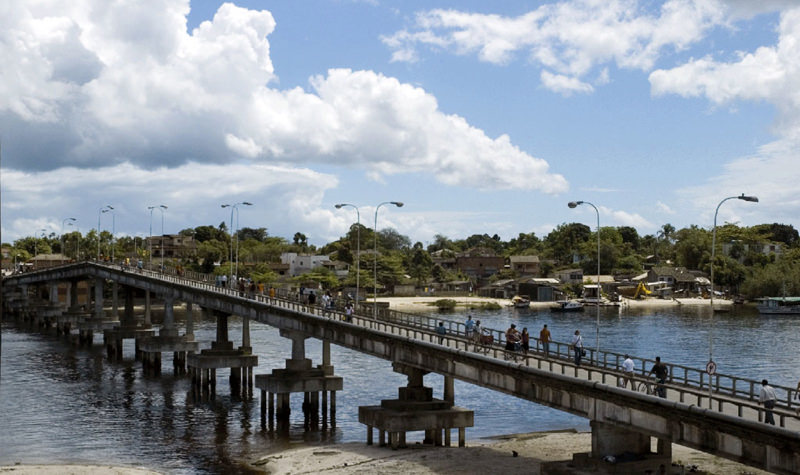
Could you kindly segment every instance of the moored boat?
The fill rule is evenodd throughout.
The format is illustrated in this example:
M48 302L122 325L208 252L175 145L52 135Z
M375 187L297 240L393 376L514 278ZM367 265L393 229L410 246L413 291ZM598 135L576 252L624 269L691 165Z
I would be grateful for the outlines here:
M574 300L565 300L563 301L557 301L558 306L552 307L551 306L551 310L555 312L564 312L583 311L584 306L581 302Z
M756 307L762 315L766 314L783 315L800 315L800 297L767 297L759 299L760 303Z
M527 296L517 295L511 299L512 305L516 308L530 308L530 300Z

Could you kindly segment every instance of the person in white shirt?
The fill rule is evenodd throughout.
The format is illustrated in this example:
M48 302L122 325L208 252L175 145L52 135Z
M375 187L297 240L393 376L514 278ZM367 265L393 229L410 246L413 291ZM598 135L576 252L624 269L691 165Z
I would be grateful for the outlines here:
M635 390L634 371L634 363L632 359L626 354L622 365L623 373L624 374L622 387L625 388L630 381L631 388Z
M775 407L776 400L777 398L774 389L768 385L768 381L765 379L761 382L762 386L759 398L759 403L764 405L765 409L765 418L764 422L768 424L775 425L772 409Z
M574 353L574 360L576 365L579 366L583 355L583 350L582 337L579 330L576 330L573 338L572 345Z

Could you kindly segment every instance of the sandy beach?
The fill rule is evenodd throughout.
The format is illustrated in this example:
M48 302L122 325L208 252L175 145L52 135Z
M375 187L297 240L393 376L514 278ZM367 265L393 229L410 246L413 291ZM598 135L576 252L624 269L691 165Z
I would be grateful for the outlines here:
M512 305L510 299L501 299L470 296L451 297L433 296L421 296L417 297L392 297L378 298L378 302L389 302L389 309L410 313L431 311L436 309L433 303L444 298L448 298L456 301L455 312L468 313L471 307L479 306L488 303L495 303L503 307ZM710 300L698 298L679 298L677 299L647 299L637 300L625 299L620 303L620 307L637 308L650 308L710 305ZM554 306L554 302L531 302L531 309L545 309ZM714 303L715 307L733 305L732 301L728 300L715 299Z
M476 474L498 473L507 474L591 474L571 464L572 453L589 452L591 444L591 435L587 432L564 431L521 434L516 434L468 441L466 448L450 448L413 445L406 449L392 450L386 447L368 446L363 443L350 443L328 446L300 447L262 456L252 461L252 465L274 475L327 474ZM668 473L676 474L693 472L724 475L769 473L673 444L673 465Z

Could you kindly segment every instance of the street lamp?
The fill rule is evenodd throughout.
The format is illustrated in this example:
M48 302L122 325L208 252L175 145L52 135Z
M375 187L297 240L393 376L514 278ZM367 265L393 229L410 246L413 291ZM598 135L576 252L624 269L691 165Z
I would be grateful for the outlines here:
M568 203L568 207L573 209L580 205L585 204L589 205L595 210L597 217L597 290L596 313L596 354L595 358L599 358L599 337L600 315L601 283L600 285L600 227L599 212L596 206L590 202L586 201L573 201Z
M374 232L374 290L373 295L374 299L373 312L373 318L376 319L377 317L377 221L378 211L381 206L386 204L390 204L394 205L398 207L402 207L404 203L395 201L389 202L383 202L377 205L375 209Z
M35 259L38 255L38 243L40 238L36 235L34 235L34 241ZM40 229L39 232L41 232L41 239L45 238L46 233L46 229Z
M712 234L712 249L710 269L710 283L711 291L710 295L711 311L711 326L709 332L709 362L707 368L711 368L716 369L716 365L713 362L713 340L714 318L714 309L713 305L714 291L714 270L716 231L717 216L720 206L726 201L732 199L739 199L745 201L758 203L758 197L741 194L740 196L734 196L728 197L719 202L716 208L714 218L714 222ZM711 406L711 384L709 378L709 409Z
M109 205L108 208L102 211L102 213L111 212L112 218L112 227L111 248L111 263L114 264L114 255L115 233L115 215L114 208Z
M335 204L335 209L340 209L343 207L351 207L355 209L357 213L357 249L356 258L357 272L356 289L355 306L357 310L358 305L360 282L360 213L358 207L352 204L346 203Z
M234 253L233 244L234 234L236 234L236 230L233 223L234 210L236 211L237 221L237 228L238 226L238 205L252 206L252 203L244 201L232 204L222 204L221 207L224 208L231 207L231 216L230 221L231 225L230 252L230 265L229 286L233 287L233 276L236 275L238 279L238 235L236 239L236 251L235 274L234 271Z
M164 212L168 207L162 204L157 206L156 205L146 207L150 212L150 229L149 227L150 237L148 243L149 249L148 251L149 255L149 259L148 266L152 271L152 215L154 209L159 209L161 213L162 220L160 245L161 263L161 270L163 273L163 261L164 247L163 243L164 235Z
M100 235L101 215L109 209L113 209L112 205L108 205L98 210L98 220L97 231L98 237L97 256L97 260L99 263L100 259L100 246L101 242Z
M63 256L66 257L65 243L64 232L65 223L70 220L70 225L77 220L73 217L69 217L62 220L62 232L61 239L62 247L61 251Z

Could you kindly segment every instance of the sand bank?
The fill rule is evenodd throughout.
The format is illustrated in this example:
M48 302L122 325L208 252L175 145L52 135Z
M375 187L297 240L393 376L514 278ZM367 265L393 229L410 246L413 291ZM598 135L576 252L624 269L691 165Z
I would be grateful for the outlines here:
M466 448L449 448L414 445L409 448L394 451L387 447L368 446L363 443L350 443L327 446L302 447L262 456L252 461L253 466L273 475L288 474L296 475L317 473L350 475L355 474L484 474L491 473L514 474L565 473L581 474L586 473L571 464L572 453L589 452L591 444L591 434L584 432L567 431L521 434L474 440L468 440ZM690 449L674 445L673 450L674 465L670 473L681 473L681 468L688 472L688 466L696 466L699 473L727 475L740 474L764 474L768 473Z
M0 474L19 475L160 475L156 472L142 468L105 466L97 465L16 465L12 466L0 466Z
M437 310L433 303L444 298L451 299L456 302L455 312L462 313L468 313L471 307L476 307L488 303L495 303L503 307L511 305L511 301L507 299L488 298L471 296L465 297L419 296L421 297L392 297L378 298L378 302L388 302L390 309L405 312L416 313ZM631 308L651 308L710 305L710 300L698 298L679 298L677 299L654 299L634 300L624 299L620 306ZM544 310L555 305L553 302L531 302L531 310ZM714 307L732 305L732 300L714 300ZM586 309L593 309L593 307L586 307Z

